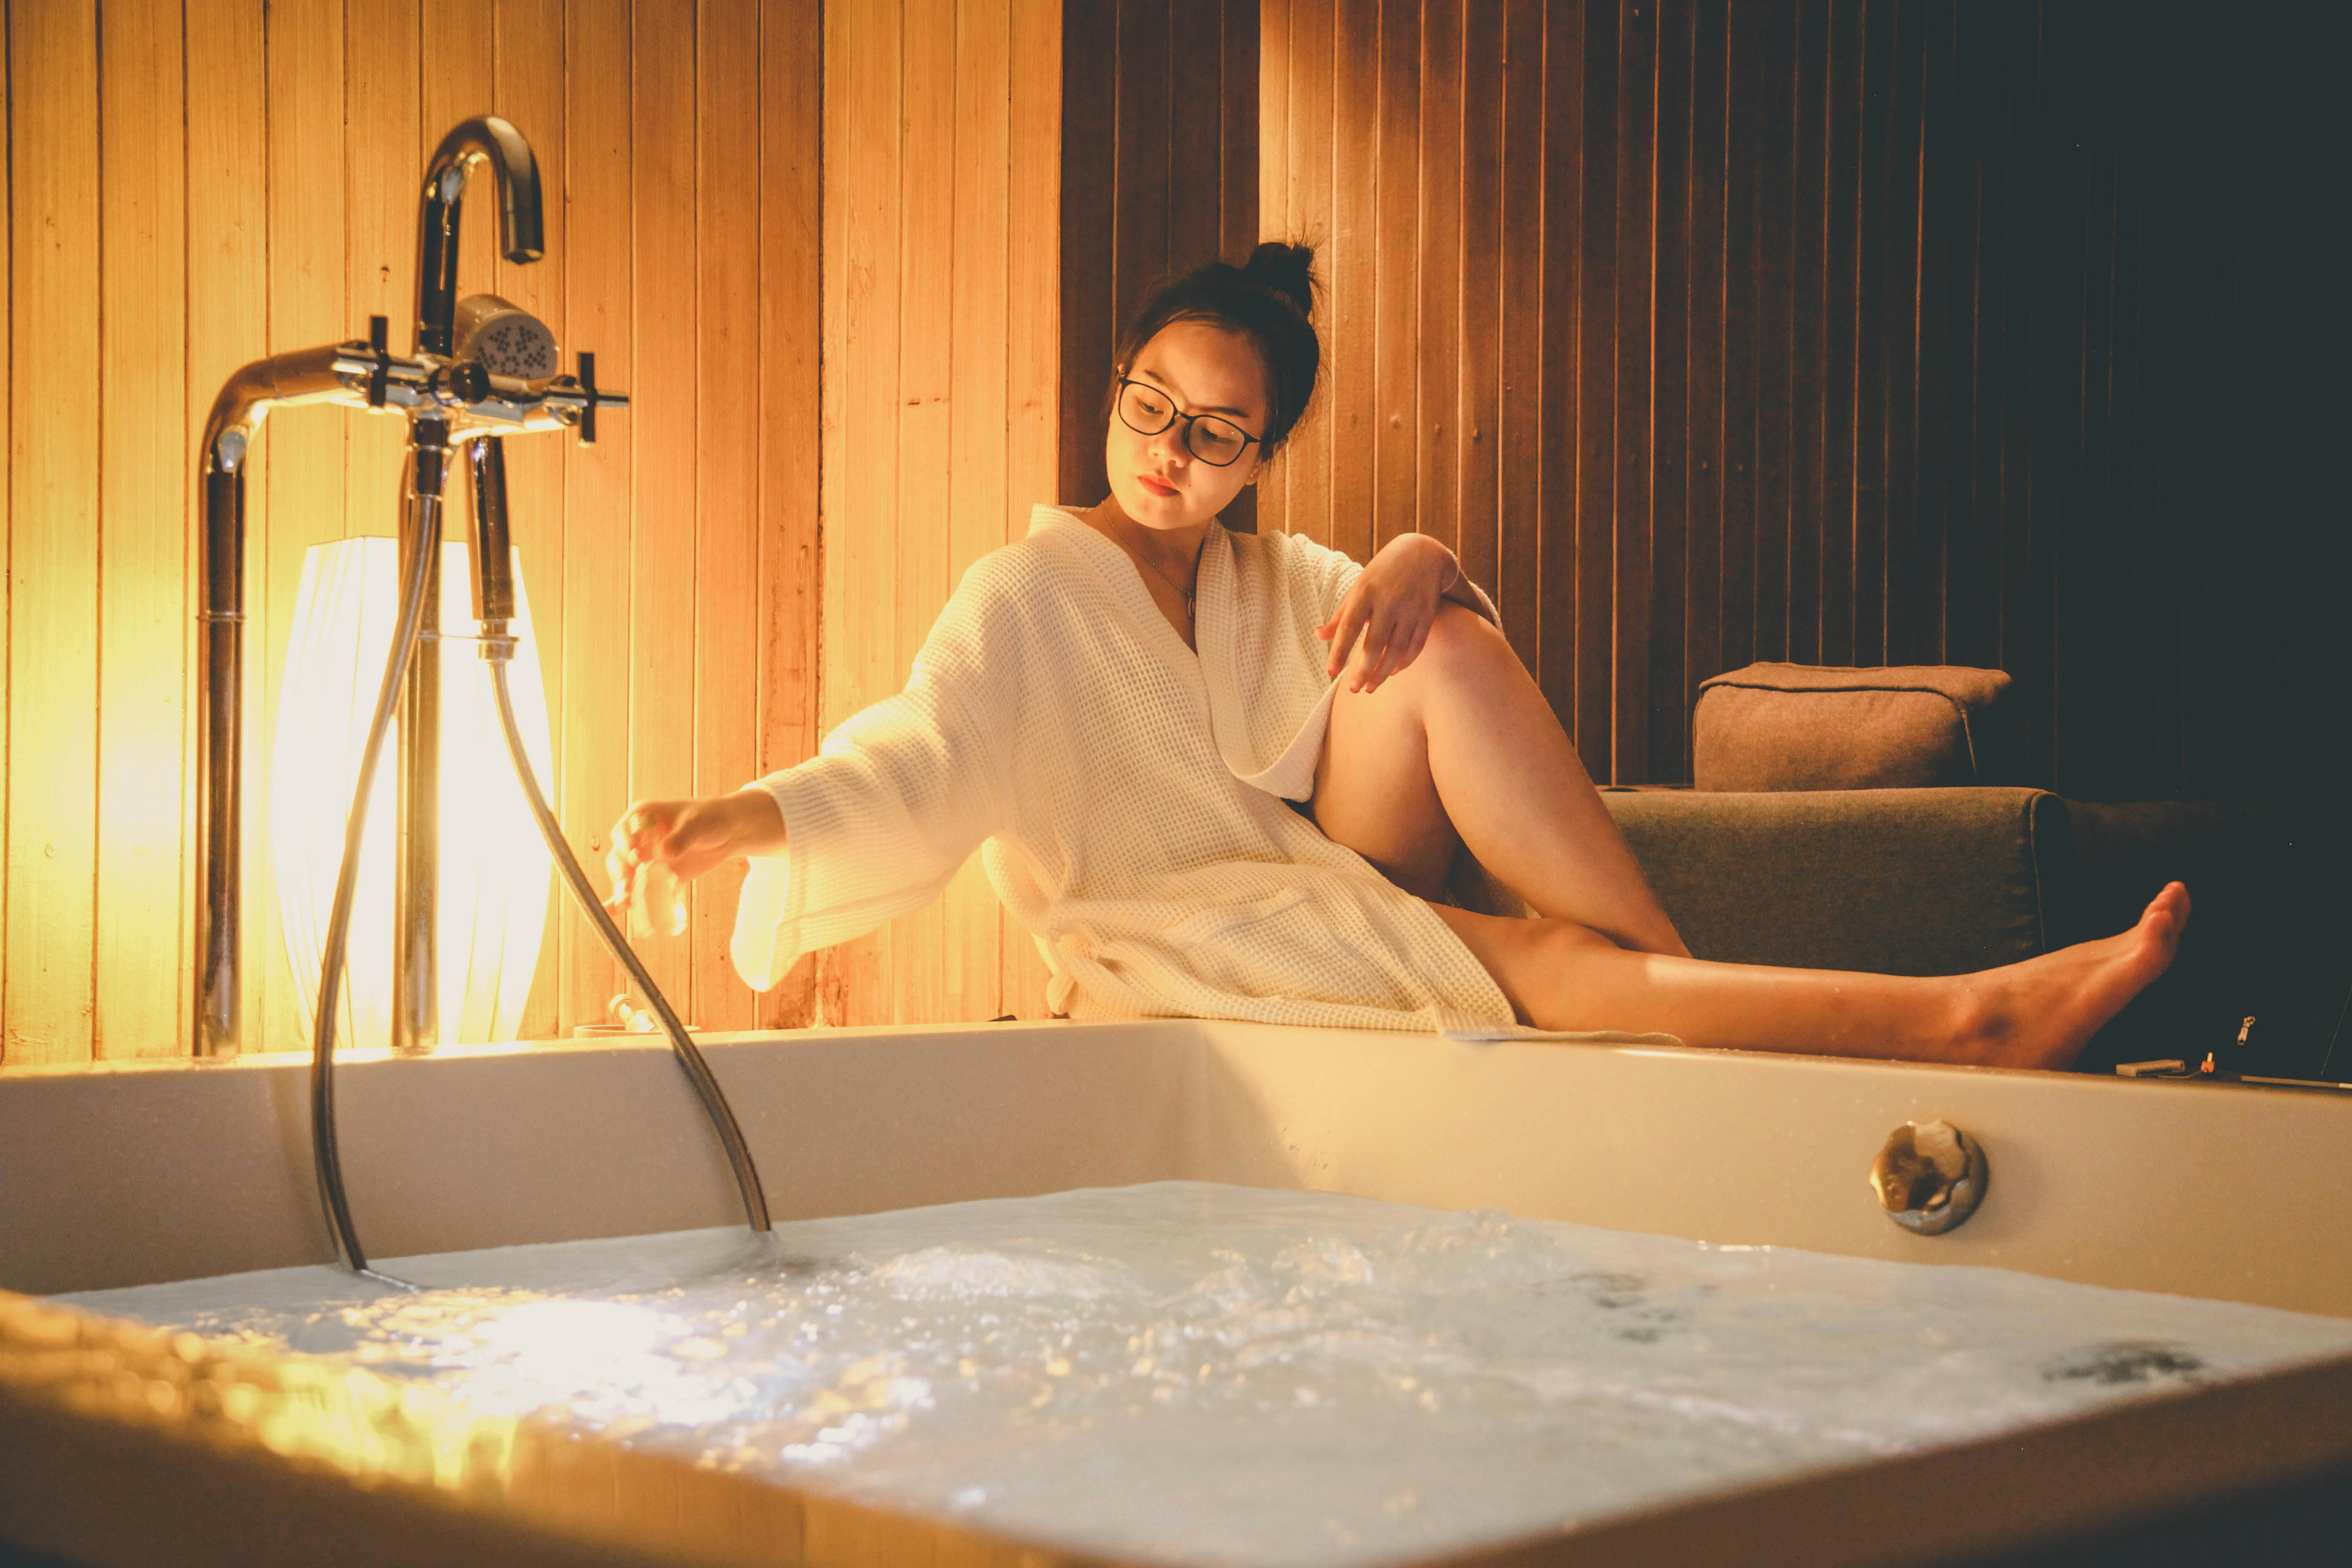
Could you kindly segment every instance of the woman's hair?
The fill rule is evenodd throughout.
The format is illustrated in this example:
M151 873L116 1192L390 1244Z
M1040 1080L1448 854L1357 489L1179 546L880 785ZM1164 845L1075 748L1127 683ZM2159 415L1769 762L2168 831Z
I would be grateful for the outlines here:
M1257 246L1244 267L1219 261L1200 267L1162 285L1146 300L1118 341L1116 362L1122 374L1131 369L1143 348L1163 329L1178 321L1201 321L1245 337L1255 345L1266 373L1270 412L1260 439L1267 456L1277 448L1306 413L1319 376L1320 342L1310 319L1313 306L1312 247L1270 241ZM1114 381L1105 412L1108 418L1118 390Z

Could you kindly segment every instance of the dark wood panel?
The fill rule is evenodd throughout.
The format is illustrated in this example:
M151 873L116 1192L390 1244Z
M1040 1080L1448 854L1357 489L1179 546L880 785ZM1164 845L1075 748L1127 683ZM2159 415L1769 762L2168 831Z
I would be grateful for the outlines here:
M1460 226L1460 375L1454 425L1460 433L1456 550L1465 574L1491 595L1500 593L1500 476L1498 468L1504 274L1503 110L1505 8L1499 5L1473 3L1462 14Z
M1459 551L1459 487L1464 436L1456 415L1462 378L1462 180L1464 170L1461 0L1427 0L1422 8L1417 249L1416 420L1414 426L1415 527Z
M1686 640L1689 462L1694 445L1688 417L1693 288L1691 247L1696 142L1692 134L1695 7L1692 0L1667 0L1658 6L1655 50L1652 203L1654 240L1654 363L1652 407L1647 647L1639 706L1627 719L1641 732L1643 776L1680 776L1685 768L1684 667Z
M1502 357L1497 422L1497 555L1496 595L1509 640L1530 671L1541 670L1543 451L1546 413L1543 371L1546 230L1540 217L1545 183L1544 6L1541 0L1511 0L1502 9L1499 319Z
M1410 487L1413 525L1457 543L1473 574L1490 573L1512 637L1596 774L1632 783L1687 777L1689 704L1706 676L1755 659L1995 664L2015 677L2032 779L2083 795L2310 799L2338 792L2352 733L2323 686L2347 650L2344 509L2325 470L2348 407L2336 379L2347 313L2327 284L2352 222L2340 171L2352 106L2337 90L2352 16L2316 0L2273 0L2237 9L2111 0L1509 0L1496 5L1336 0L1329 139L1291 124L1282 158L1328 157L1328 196L1288 201L1289 222L1331 235L1331 495L1287 521L1363 552L1376 475L1383 539ZM1396 338L1409 293L1420 328L1407 409ZM1393 197L1414 111L1418 226ZM1496 384L1492 490L1474 434L1488 379ZM1388 420L1421 424L1409 458ZM1459 440L1444 443L1433 402L1453 412Z
M1862 335L1859 319L1863 128L1863 100L1867 82L1863 57L1864 5L1833 5L1828 16L1827 66L1822 80L1824 102L1824 214L1822 226L1822 418L1820 437L1819 489L1811 509L1820 524L1818 663L1850 666L1856 663L1856 590L1863 536L1877 521L1863 517L1858 502L1861 403L1858 382Z
M1062 58L1059 500L1090 505L1108 490L1102 462L1106 390L1118 331L1161 281L1219 257L1244 261L1258 232L1261 15L1256 0L1092 0L1063 7ZM1225 516L1228 523L1247 531L1255 527L1255 498L1247 492Z
M1659 348L1654 320L1658 259L1654 247L1656 212L1654 169L1658 58L1657 14L1654 0L1624 0L1619 13L1616 207L1613 370L1614 440L1612 457L1615 503L1611 537L1611 649L1613 678L1608 685L1611 777L1649 777L1646 718L1654 585L1651 578L1654 471L1651 461L1654 359Z
M1374 191L1378 148L1380 0L1335 0L1333 13L1331 217L1329 237L1326 417L1330 444L1329 522L1318 538L1360 560L1368 560L1372 548L1376 403L1374 364L1379 268Z
M1584 7L1551 0L1544 5L1541 122L1543 127L1539 206L1541 233L1538 400L1540 421L1537 463L1540 639L1535 670L1539 685L1573 738L1579 637L1577 493L1580 404L1576 350L1581 299L1583 164Z
M1563 722L1596 776L1609 777L1612 738L1614 554L1617 496L1615 450L1620 422L1630 413L1616 405L1618 228L1617 191L1620 128L1617 101L1623 84L1618 69L1619 10L1606 4L1587 7L1582 32L1580 275L1575 355L1577 385L1575 550L1572 711L1563 710Z
M1419 108L1422 68L1416 6L1384 3L1380 13L1375 152L1373 171L1374 322L1372 373L1374 389L1372 526L1374 550L1417 526L1418 373L1420 353L1418 268L1420 140Z
M1670 778L1688 778L1688 724L1699 681L1727 667L1723 648L1726 359L1725 347L1727 269L1726 239L1728 0L1699 0L1693 17L1688 210L1690 288L1686 340L1686 510L1684 681L1674 711L1683 738ZM1653 762L1663 774L1664 759L1654 752Z

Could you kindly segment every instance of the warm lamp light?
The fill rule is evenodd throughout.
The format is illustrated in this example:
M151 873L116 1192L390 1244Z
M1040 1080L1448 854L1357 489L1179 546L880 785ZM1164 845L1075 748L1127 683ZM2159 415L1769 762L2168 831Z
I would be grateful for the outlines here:
M281 923L308 1031L314 1024L322 951L359 762L397 614L398 552L394 539L365 536L312 547L305 554L274 738L269 821ZM518 1034L544 929L551 869L531 814L509 761L488 674L469 642L452 636L443 647L437 969L442 1034L449 1041L509 1040ZM388 1047L393 1001L394 878L400 736L394 731L378 763L352 913L338 1038L350 1046ZM542 782L549 780L550 733L541 676L518 566L516 652L509 679L523 740ZM441 626L471 628L469 553L465 543L443 542Z

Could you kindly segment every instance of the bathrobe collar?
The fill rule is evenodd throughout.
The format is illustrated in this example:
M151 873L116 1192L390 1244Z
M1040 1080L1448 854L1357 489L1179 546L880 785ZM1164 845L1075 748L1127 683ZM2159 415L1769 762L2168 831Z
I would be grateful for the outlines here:
M1145 644L1203 692L1213 738L1222 760L1239 781L1271 794L1301 802L1311 797L1329 710L1339 683L1317 668L1282 670L1241 668L1244 641L1265 659L1298 659L1299 628L1264 625L1266 618L1313 615L1316 607L1294 595L1253 592L1246 605L1238 556L1244 542L1220 522L1213 522L1203 541L1194 588L1195 650L1188 647L1158 608L1130 552L1069 510L1040 504L1034 509L1030 534L1066 530L1133 619Z

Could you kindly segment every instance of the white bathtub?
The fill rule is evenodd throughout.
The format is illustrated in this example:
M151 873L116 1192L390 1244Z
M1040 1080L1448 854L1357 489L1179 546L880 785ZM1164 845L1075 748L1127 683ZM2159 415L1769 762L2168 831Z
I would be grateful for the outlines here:
M1433 1037L1171 1021L818 1031L708 1040L781 1219L1177 1178L1335 1190L1376 1198L1916 1262L1999 1266L2065 1279L2352 1317L2352 1236L2319 1196L2352 1149L2352 1096L1620 1047L1463 1046ZM306 1059L265 1057L0 1074L0 1540L91 1562L1039 1563L1070 1558L515 1422L478 1421L368 1377L292 1358L238 1358L25 1298L329 1259L308 1158ZM1982 1443L1809 1475L1538 1538L1477 1562L1919 1563L1995 1550L2352 1465L2352 1357L2128 1405ZM347 1176L362 1237L381 1257L728 1224L737 1211L724 1161L666 1050L635 1040L353 1059L338 1078ZM1990 1161L1990 1195L1967 1226L1930 1239L1884 1216L1864 1175L1892 1128L1941 1116L1978 1137Z

